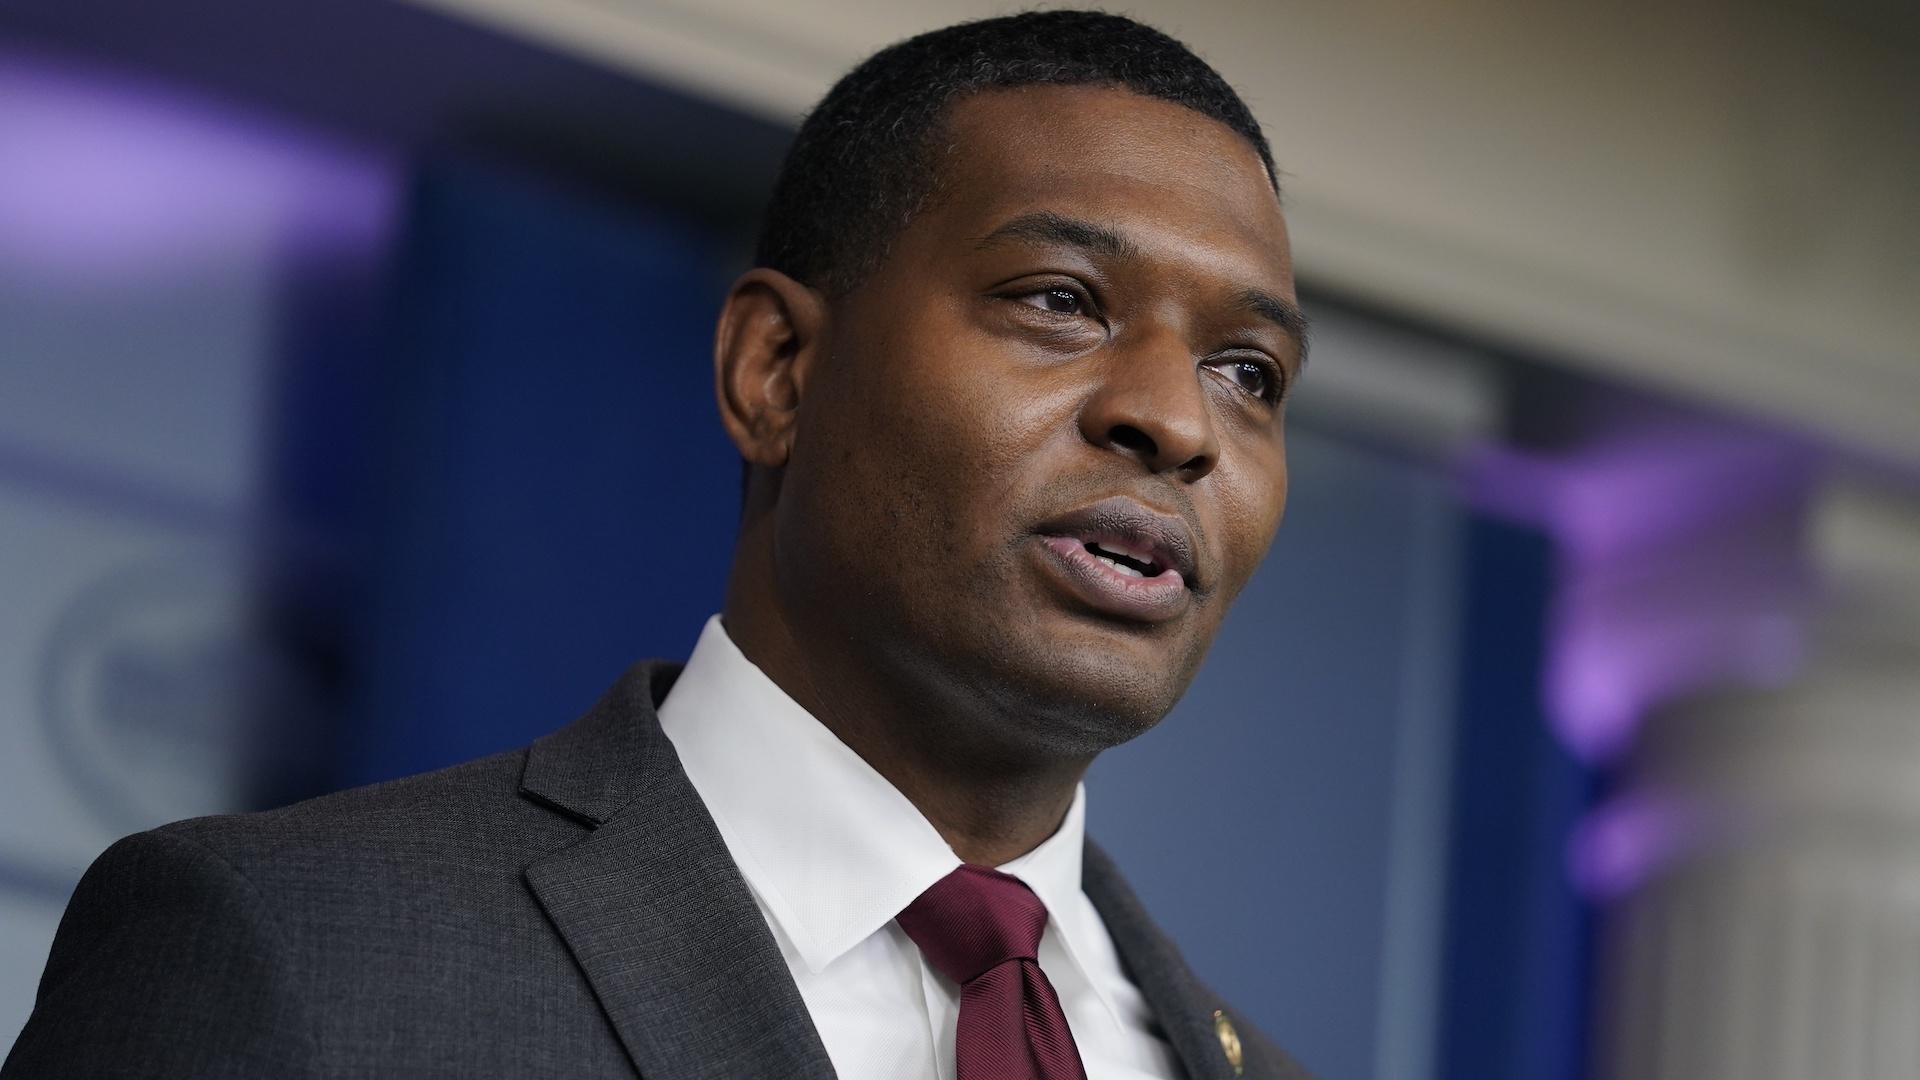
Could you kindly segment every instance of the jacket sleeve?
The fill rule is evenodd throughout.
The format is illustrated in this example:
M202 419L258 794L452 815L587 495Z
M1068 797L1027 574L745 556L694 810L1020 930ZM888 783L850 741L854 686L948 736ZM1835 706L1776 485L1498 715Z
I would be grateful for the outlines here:
M162 831L126 837L101 855L82 878L62 918L31 1015L0 1072L2 1080L48 1077L296 1077L315 1073L317 1043L282 929L248 880L212 850L190 839Z

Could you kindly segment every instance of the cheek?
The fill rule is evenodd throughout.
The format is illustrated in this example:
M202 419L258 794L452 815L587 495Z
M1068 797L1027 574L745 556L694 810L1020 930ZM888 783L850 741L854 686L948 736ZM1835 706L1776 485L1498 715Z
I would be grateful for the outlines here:
M849 342L847 352L834 358L834 374L811 385L790 475L796 501L828 507L835 548L862 548L870 558L883 549L906 549L922 560L929 545L945 551L950 559L985 559L1005 543L1007 524L1044 471L1033 466L1060 409L1044 388L1023 383L1020 372L958 328L927 319L924 329Z
M916 489L925 500L942 507L950 525L972 524L968 537L953 537L957 544L992 541L998 519L1046 480L1042 457L1060 432L1072 433L1072 393L1050 384L1045 371L1017 363L991 341L962 327L932 327L932 332L897 341L877 377L888 380L883 402L856 420L877 434L873 451L901 486Z
M1227 549L1232 592L1237 593L1259 567L1283 517L1288 481L1284 450L1278 448L1257 459L1257 466L1240 472L1232 478L1233 482L1222 486L1220 497L1220 520L1224 545Z

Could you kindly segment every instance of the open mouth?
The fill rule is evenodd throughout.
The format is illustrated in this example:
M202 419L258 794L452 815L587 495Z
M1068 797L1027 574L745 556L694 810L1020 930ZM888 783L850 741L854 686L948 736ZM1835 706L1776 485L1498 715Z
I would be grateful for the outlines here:
M1185 612L1196 590L1194 546L1184 520L1153 511L1130 499L1115 496L1048 522L1037 531L1053 578L1074 599L1100 613L1132 621L1161 622Z
M1172 572L1189 588L1197 588L1195 546L1192 533L1183 518L1150 509L1127 497L1110 497L1048 521L1037 530L1041 535L1074 541L1103 566L1130 577L1153 578Z
M1167 567L1150 553L1142 554L1114 540L1088 540L1083 542L1084 549L1106 565L1121 573L1138 578L1151 578L1159 576Z

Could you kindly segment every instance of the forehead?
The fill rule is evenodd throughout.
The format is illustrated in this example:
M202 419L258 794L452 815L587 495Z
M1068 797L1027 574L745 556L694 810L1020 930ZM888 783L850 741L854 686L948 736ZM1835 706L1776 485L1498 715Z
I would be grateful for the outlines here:
M1291 265L1285 221L1261 160L1249 141L1221 123L1182 106L1115 88L1092 86L1032 86L981 92L960 101L949 112L936 165L939 192L924 216L935 231L980 235L1013 216L1039 208L1119 227L1150 245L1195 254L1204 249L1239 262L1242 274L1255 274L1291 289Z

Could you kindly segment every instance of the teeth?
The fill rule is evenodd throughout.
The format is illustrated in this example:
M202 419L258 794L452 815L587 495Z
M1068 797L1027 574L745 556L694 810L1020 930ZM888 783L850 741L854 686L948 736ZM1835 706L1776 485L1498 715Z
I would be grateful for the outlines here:
M1118 562L1114 559L1095 552L1095 557L1105 564L1126 575L1137 578L1143 578L1145 575L1135 568Z

